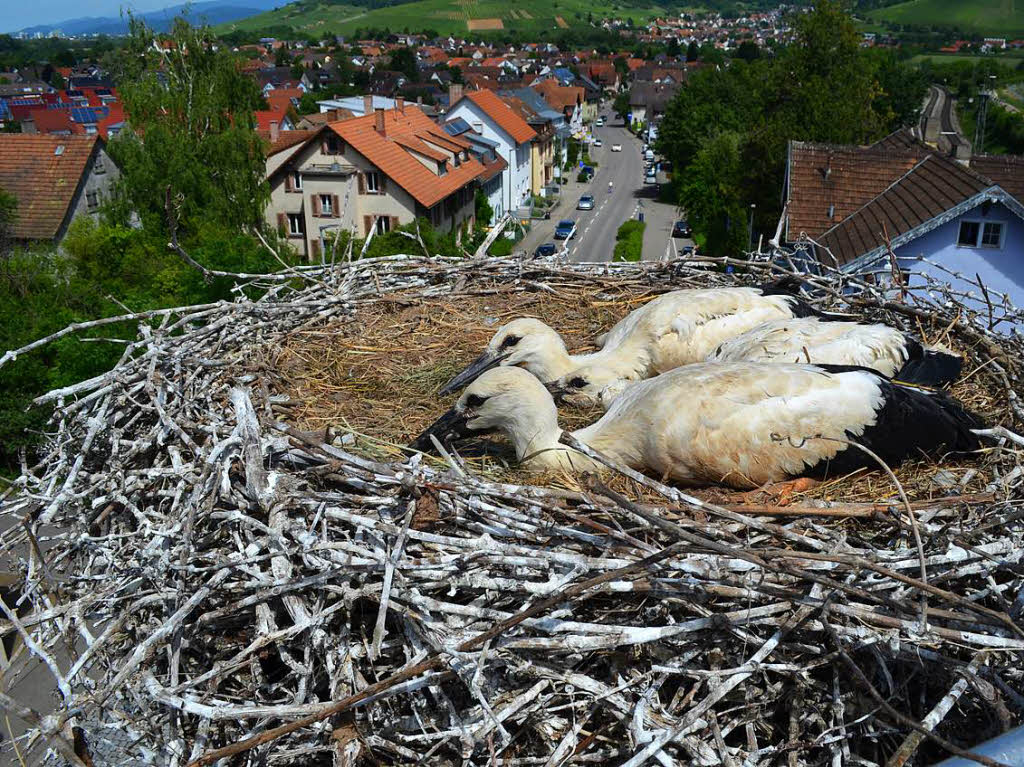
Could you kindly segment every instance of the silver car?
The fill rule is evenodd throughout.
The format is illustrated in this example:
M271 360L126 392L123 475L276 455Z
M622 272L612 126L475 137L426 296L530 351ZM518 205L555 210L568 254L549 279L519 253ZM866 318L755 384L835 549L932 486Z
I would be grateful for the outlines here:
M595 201L592 195L587 194L580 197L577 206L577 210L593 210L595 205Z

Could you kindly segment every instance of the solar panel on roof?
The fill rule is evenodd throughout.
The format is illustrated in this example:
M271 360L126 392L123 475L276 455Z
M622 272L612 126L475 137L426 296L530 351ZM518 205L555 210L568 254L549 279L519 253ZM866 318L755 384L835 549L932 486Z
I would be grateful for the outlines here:
M74 122L83 123L94 123L98 121L95 109L87 107L73 107L71 110L71 117Z
M84 95L82 91L78 90L67 90L66 92L68 96L75 97L81 97Z
M10 103L13 106L42 106L43 102L39 99L29 98L17 98L11 100Z
M111 90L104 88L97 88L94 93L98 96L105 96L111 94Z
M457 117L447 122L443 125L444 130L450 135L455 136L470 130L469 124L462 118Z

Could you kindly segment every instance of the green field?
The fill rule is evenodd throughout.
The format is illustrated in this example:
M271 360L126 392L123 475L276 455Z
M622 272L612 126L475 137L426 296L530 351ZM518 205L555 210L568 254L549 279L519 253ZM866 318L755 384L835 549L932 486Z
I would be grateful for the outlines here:
M1024 0L911 0L898 4L866 13L871 20L907 25L925 26L956 27L975 34L999 37L1016 38L1024 35Z
M642 7L619 5L611 0L521 0L513 4L505 0L419 0L411 3L371 10L359 7L310 2L293 4L235 22L221 25L217 28L221 33L239 29L249 31L281 26L291 27L296 33L315 36L318 31L328 30L345 35L361 27L388 28L396 32L432 29L441 34L469 35L493 33L510 29L530 33L543 33L585 24L589 12L596 20L609 15L621 18L631 17L637 23L667 12L664 8L653 4Z
M919 54L912 57L908 60L910 64L918 65L927 60L935 64L947 64L957 62L970 62L974 63L985 62L997 62L1013 68L1021 60L1021 55L1008 52L999 55L985 54Z

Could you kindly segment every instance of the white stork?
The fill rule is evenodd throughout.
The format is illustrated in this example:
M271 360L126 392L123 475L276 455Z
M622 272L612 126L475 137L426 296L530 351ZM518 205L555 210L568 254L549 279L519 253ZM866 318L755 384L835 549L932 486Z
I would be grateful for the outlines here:
M862 466L874 466L872 459L849 442L853 440L876 453L891 466L910 456L976 450L980 444L971 430L980 423L948 395L893 382L878 373L863 369L830 369L821 365L740 363L698 363L631 385L597 423L572 433L580 442L627 466L686 484L723 484L738 488L755 487L793 477L840 475ZM431 434L441 440L499 430L511 440L518 460L533 470L601 470L591 459L561 444L555 403L550 392L532 375L522 369L501 367L483 373L462 395L454 406L418 437L411 447L422 450L431 449Z
M628 380L638 380L682 365L701 361L724 341L768 321L819 314L792 293L774 291L772 285L760 288L742 287L683 290L663 294L630 313L599 339L602 349L591 354L569 355L559 334L539 320L523 318L512 321L499 329L481 355L440 390L442 395L455 391L471 382L484 371L499 365L523 367L544 382L553 381L584 364L595 363L614 370Z

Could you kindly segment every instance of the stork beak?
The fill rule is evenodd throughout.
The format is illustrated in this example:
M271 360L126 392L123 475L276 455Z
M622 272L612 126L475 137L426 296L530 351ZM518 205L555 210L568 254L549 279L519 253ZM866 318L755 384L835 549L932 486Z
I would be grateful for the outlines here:
M425 430L408 446L412 449L422 452L434 452L434 446L430 436L436 436L441 444L450 439L458 439L474 432L466 427L467 419L466 414L458 412L453 406Z
M564 388L558 385L557 381L552 381L544 384L544 386L551 395L556 404L561 404L564 400L564 395L566 391Z
M439 395L444 396L459 390L471 383L484 372L497 366L510 355L498 355L485 351L467 367L448 382L439 390Z

